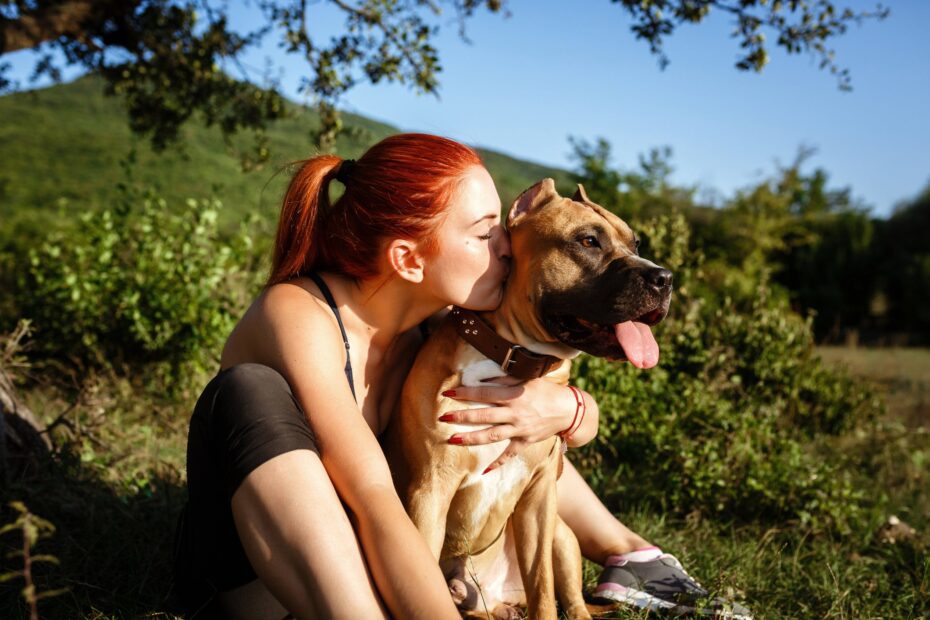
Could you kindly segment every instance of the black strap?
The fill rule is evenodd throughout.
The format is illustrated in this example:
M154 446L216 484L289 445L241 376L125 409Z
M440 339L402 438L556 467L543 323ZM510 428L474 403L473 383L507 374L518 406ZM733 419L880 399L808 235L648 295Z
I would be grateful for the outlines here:
M349 352L350 346L344 326L333 296L330 290L321 277L316 272L312 272L307 275L316 283L336 317L346 349L346 360L345 371L348 382L354 398L357 400L354 387L354 383Z

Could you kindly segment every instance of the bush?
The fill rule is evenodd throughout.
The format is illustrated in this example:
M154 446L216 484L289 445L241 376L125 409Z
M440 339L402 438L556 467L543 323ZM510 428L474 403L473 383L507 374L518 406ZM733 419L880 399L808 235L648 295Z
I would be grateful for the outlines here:
M170 209L165 201L150 193L133 193L112 209L86 213L71 228L53 233L19 257L7 258L15 263L15 312L33 321L37 356L51 360L69 360L80 367L109 368L132 372L143 367L163 377L169 390L185 387L184 378L215 365L222 343L258 285L251 239L244 226L230 240L222 240L216 222L222 206L217 200L189 200L179 209Z
M601 407L599 438L581 453L580 463L603 495L647 501L665 510L692 511L746 518L794 519L808 526L847 531L860 514L861 498L848 474L817 453L816 435L844 433L874 416L881 406L867 388L827 368L814 356L810 322L792 313L784 296L769 286L766 276L754 278L754 287L748 287L746 275L719 265L705 265L700 252L689 249L689 229L682 215L658 217L642 227L653 260L675 271L676 291L669 318L656 329L662 355L659 366L647 372L584 355L573 368L576 383L593 394Z

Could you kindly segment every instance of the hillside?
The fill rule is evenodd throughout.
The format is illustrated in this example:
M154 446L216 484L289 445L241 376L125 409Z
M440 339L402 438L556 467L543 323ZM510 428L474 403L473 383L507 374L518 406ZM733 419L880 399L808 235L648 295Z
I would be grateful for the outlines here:
M58 204L80 211L109 202L116 184L126 177L120 162L135 148L134 181L153 187L170 200L205 196L215 192L224 202L231 218L254 210L275 215L287 175L275 175L286 163L313 155L309 133L318 121L313 111L292 103L293 115L272 125L268 131L271 160L260 170L243 173L237 156L224 141L219 130L190 123L183 128L184 146L156 155L146 140L132 136L119 99L103 95L103 81L90 75L66 84L0 97L0 218L53 212ZM568 190L568 172L512 158L501 153L480 149L496 183L505 206L521 191L542 177L553 176ZM398 132L398 128L352 114L343 115L348 132L339 141L337 151L341 156L356 157L369 145L390 134ZM237 143L247 147L252 137L244 135Z

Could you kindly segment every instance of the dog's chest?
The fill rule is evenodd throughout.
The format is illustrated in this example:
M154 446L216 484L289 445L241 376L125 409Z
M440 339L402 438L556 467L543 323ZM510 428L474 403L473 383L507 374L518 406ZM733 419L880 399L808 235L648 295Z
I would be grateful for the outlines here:
M497 459L508 445L508 440L465 448L476 457L473 465L460 487L478 495L478 501L473 507L471 514L475 525L481 523L501 500L524 487L531 473L530 469L522 455L517 455L501 466L486 474L482 472ZM463 360L459 368L462 374L462 384L466 386L486 386L495 384L481 380L501 376L500 365L480 355L476 358ZM486 428L491 425L477 425L451 424L451 431L462 433ZM490 406L489 404L476 402L466 403L462 402L462 407L476 409Z

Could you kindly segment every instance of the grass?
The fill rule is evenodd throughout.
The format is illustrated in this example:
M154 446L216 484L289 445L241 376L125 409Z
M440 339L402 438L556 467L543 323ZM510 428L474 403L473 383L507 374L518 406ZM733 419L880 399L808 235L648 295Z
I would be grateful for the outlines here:
M845 368L855 375L866 378L874 382L883 393L890 419L899 421L912 428L930 428L930 349L910 348L890 348L878 349L825 346L817 349L819 355L826 363Z
M929 351L847 351L831 349L820 352L834 364L843 360L855 372L879 379L879 387L896 386L904 409L889 408L888 415L869 432L840 437L829 445L817 446L833 458L846 458L874 497L862 527L849 536L812 535L793 523L767 522L740 523L706 519L699 515L664 514L633 502L613 507L627 525L680 558L689 572L718 595L747 602L758 618L913 619L930 617L930 558L926 552L930 527L930 503L926 462L930 459L928 426L904 424L921 392ZM21 499L36 514L54 523L58 532L37 544L36 552L55 555L61 564L38 565L35 578L39 591L65 587L67 593L38 602L42 618L168 618L162 602L169 580L173 526L184 497L183 473L186 420L193 401L168 402L117 376L83 377L83 390L77 392L61 385L37 385L23 394L26 403L49 423L71 406L71 410L53 430L58 457L35 463L4 492L4 500ZM877 531L892 512L918 530L916 539L883 543ZM0 618L25 617L26 609L15 587L0 590ZM605 617L625 620L648 617L635 610L615 610ZM892 382L889 359L897 360L900 375L910 378L906 385ZM586 562L586 581L592 587L599 568ZM7 552L18 543L10 532L0 538ZM13 514L5 509L0 522L9 523Z

